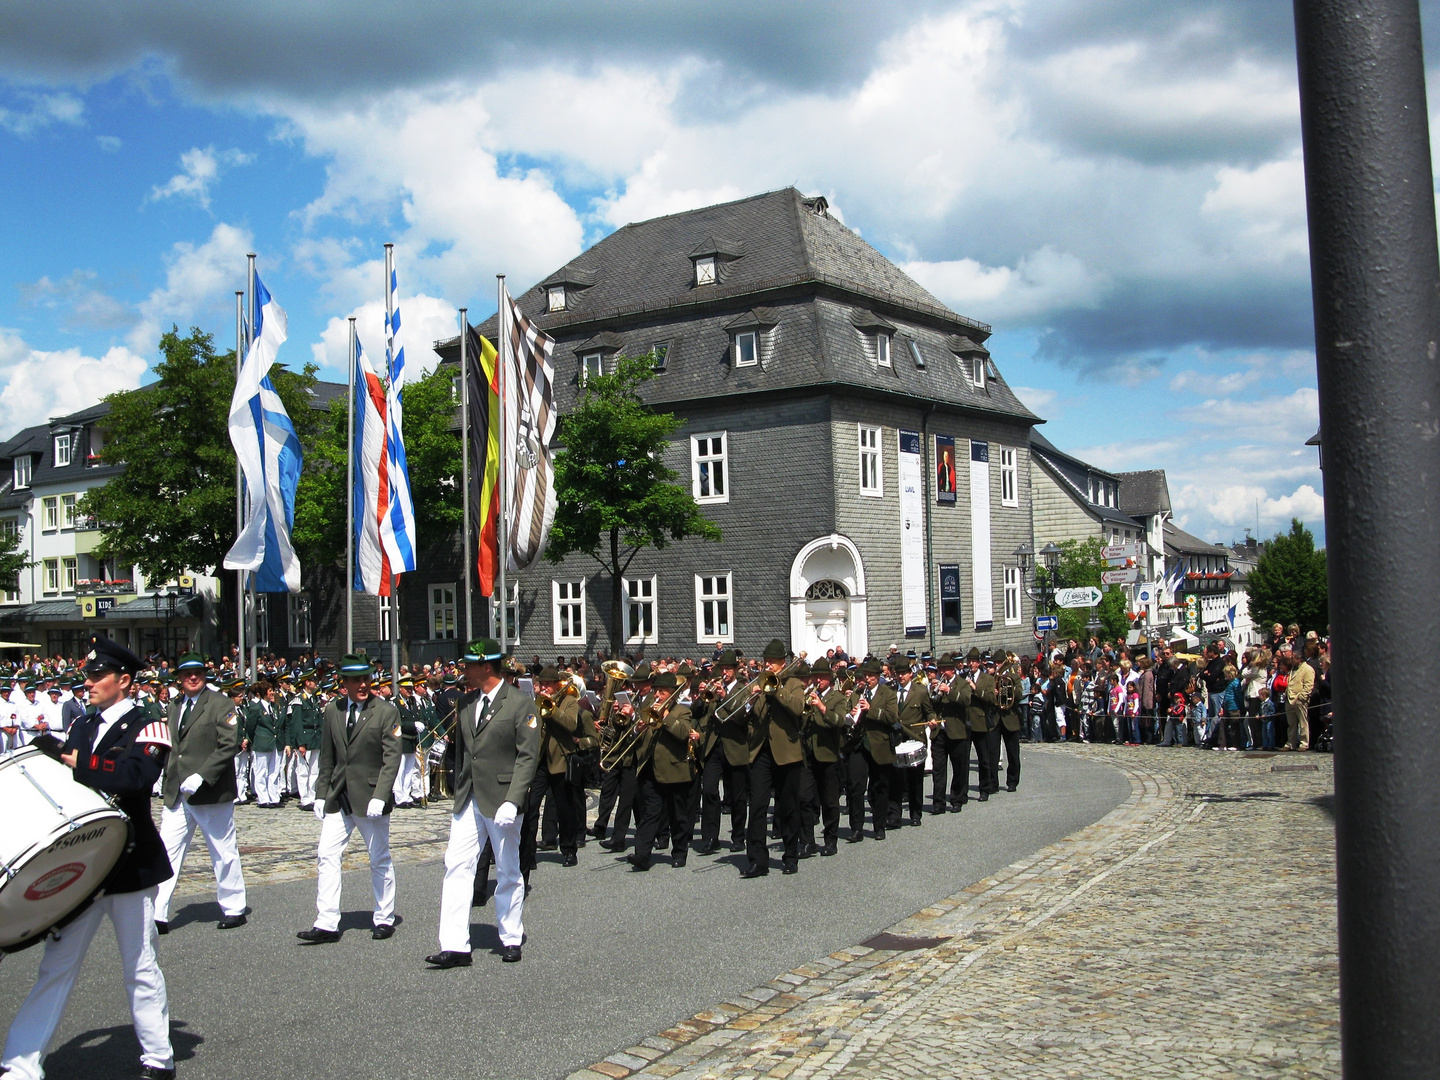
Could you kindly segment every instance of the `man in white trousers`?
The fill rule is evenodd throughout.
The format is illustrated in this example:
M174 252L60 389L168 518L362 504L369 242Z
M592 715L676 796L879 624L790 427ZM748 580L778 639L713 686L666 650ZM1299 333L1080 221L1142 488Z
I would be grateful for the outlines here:
M128 687L142 664L132 652L106 638L93 638L85 669L91 704L98 710L72 725L60 760L74 770L75 781L114 797L131 819L134 841L102 884L102 895L71 922L47 938L34 986L19 1008L6 1038L0 1065L6 1080L42 1080L44 1061L89 946L103 918L108 915L114 926L134 1028L141 1048L141 1080L173 1080L175 1074L165 980L158 963L153 922L156 886L172 873L150 811L150 791L163 769L170 747L165 723L149 720L131 701Z
M318 774L323 718L323 703L318 696L319 685L314 672L307 669L301 676L302 692L295 696L288 708L289 741L294 750L299 803L302 810L312 810L315 797L315 785Z
M207 845L217 883L217 897L223 916L217 925L219 929L233 929L246 924L246 893L234 821L235 777L233 762L240 745L239 720L231 700L207 687L205 661L196 653L181 655L177 668L181 693L167 708L172 749L162 779L163 810L159 829L174 875L159 887L154 915L159 933L168 934L172 896L195 831L198 827Z
M300 939L316 944L340 940L341 857L352 833L358 830L368 849L374 898L372 938L383 941L393 935L395 919L395 877L389 844L389 816L393 807L392 790L402 750L399 717L394 705L371 692L372 665L364 654L348 654L342 658L339 671L345 695L328 704L324 716L314 810L321 823L318 853L317 914L314 926L297 934Z
M518 962L522 958L524 889L519 853L522 812L538 762L541 735L533 697L502 679L503 656L499 642L487 638L470 642L462 656L466 685L455 725L456 764L451 829L446 853L439 928L440 951L425 960L438 969L472 965L469 931L475 872L480 852L488 838L496 865L495 909L504 962Z

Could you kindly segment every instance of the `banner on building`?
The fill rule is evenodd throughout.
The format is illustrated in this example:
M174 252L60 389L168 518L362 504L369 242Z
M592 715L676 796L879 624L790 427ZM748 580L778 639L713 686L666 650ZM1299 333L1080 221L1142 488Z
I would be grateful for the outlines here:
M961 600L961 572L958 564L939 564L938 570L941 630L942 634L958 634L962 633Z
M936 502L941 505L956 505L955 440L952 436L936 435L934 438L935 446L936 478Z
M993 590L991 556L991 523L988 443L971 440L970 445L970 485L973 607L976 630L989 630L993 624Z
M898 434L899 501L901 524L901 572L902 618L906 636L922 636L928 631L925 571L925 509L923 491L922 441L919 432L900 430Z

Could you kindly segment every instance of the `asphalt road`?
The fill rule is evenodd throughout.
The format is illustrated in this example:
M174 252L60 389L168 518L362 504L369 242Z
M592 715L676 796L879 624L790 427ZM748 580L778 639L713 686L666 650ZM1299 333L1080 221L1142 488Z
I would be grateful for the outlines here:
M1107 813L1129 794L1129 782L1109 766L1047 753L1026 758L1021 790L891 834L885 843L841 844L838 857L806 859L795 877L778 873L750 882L738 878L743 854L695 858L679 871L662 859L641 875L591 842L574 869L561 869L544 853L526 904L526 958L518 965L501 964L490 906L472 911L473 968L427 970L422 957L435 950L441 871L438 861L397 867L401 926L389 942L369 938L369 871L346 875L341 943L304 946L293 935L314 919L314 883L308 879L250 889L250 925L222 934L209 925L220 914L213 902L192 901L179 909L159 948L169 990L177 1066L182 1080L335 1080L559 1077L809 960L855 943ZM138 1056L109 924L95 938L47 1064L49 1080L89 1080L136 1075ZM34 980L39 948L6 958L0 966L0 1018L7 1022Z

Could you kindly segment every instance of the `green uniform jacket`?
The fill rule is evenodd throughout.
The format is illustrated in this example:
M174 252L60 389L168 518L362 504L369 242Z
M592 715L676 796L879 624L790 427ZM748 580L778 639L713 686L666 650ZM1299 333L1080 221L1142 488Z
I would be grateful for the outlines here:
M188 800L195 805L232 804L237 793L233 761L239 751L240 738L239 725L231 699L203 687L183 729L179 723L186 698L183 694L170 704L168 720L172 748L165 764L162 781L162 796L165 807L173 809L180 803L180 784L188 777L197 773L206 781Z
M535 776L540 754L540 730L532 696L506 682L496 692L495 703L479 734L475 734L475 720L480 693L472 691L463 698L456 725L456 759L453 812L460 813L472 797L482 816L493 818L502 803L509 802L523 812L531 783Z
M563 774L566 769L566 760L577 748L576 744L577 734L580 726L579 703L575 697L566 696L543 718L542 745L542 759L549 774L554 775Z
M653 730L649 756L649 764L656 783L689 783L694 777L695 771L689 755L689 736L694 729L689 708L677 700L666 710L658 728Z
M804 684L800 679L791 677L772 693L760 693L753 695L750 713L750 726L751 740L748 761L752 763L768 741L776 765L794 764L803 761L802 718L806 709L806 693Z
M399 770L402 751L397 710L391 703L373 695L363 703L353 733L347 733L348 698L340 697L330 703L324 713L320 759L316 783L316 799L323 801L326 814L342 810L341 796L346 795L353 815L364 816L371 799L382 799L386 815L393 809L393 786Z
M408 696L402 695L396 703L400 715L402 746L403 752L413 756L419 746L419 735L415 729L416 722L421 720L417 699L412 695Z
M850 695L833 686L820 698L824 709L823 713L812 705L807 708L806 725L809 736L809 745L814 761L835 763L840 760L851 701Z
M718 734L728 763L732 766L747 766L752 759L752 749L750 743L750 718L746 709L742 706L734 712L728 720L718 725ZM722 701L726 695L742 687L746 684L738 680L734 683L721 688ZM720 702L711 705L712 711Z
M247 722L247 737L250 741L252 751L265 752L282 749L286 745L287 727L286 721L278 706L265 702L256 702L251 706Z
M1008 673L999 677L1010 680L1012 688L1012 702L1010 708L1005 710L999 710L997 700L997 709L999 721L1007 731L1015 732L1021 729L1020 709L1021 705L1021 681L1015 674Z
M890 739L893 728L898 719L898 705L894 688L882 682L877 686L871 699L869 709L861 714L866 747L873 762L879 765L889 765L894 763L894 754Z
M947 738L953 741L969 739L969 731L966 721L966 716L971 700L971 689L967 681L957 672L949 684L950 688L948 692L939 695L934 699L937 711L944 722L943 729Z
M927 726L929 721L936 718L937 714L926 684L917 677L912 679L903 704L899 709L899 722L907 738L928 744L930 728Z
M419 748L428 751L435 741L435 732L439 719L438 714L433 698L429 697L419 697L418 701L419 719L424 723L424 731L419 734Z
M298 693L291 701L288 707L288 740L291 747L302 747L309 751L316 751L320 748L323 719L322 706L317 698Z
M972 733L978 732L983 733L989 731L992 721L992 714L995 707L993 675L987 672L981 672L976 678L967 713L967 723Z

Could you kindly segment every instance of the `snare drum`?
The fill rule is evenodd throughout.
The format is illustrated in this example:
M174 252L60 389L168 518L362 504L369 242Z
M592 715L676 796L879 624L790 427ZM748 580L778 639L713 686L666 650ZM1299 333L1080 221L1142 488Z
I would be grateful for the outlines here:
M909 768L924 765L926 760L926 745L918 740L907 740L895 746L895 765L900 768Z
M0 951L13 952L40 941L46 932L79 913L90 902L129 844L130 819L98 792L75 781L69 768L31 746L0 756L0 820L6 823L0 838Z

